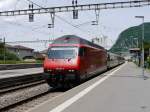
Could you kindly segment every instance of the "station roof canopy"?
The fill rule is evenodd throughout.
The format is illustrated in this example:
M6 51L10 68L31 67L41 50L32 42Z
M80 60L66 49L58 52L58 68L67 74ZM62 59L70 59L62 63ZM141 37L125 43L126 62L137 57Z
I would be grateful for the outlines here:
M140 48L131 48L128 50L133 51L140 51Z
M139 53L141 51L140 48L131 48L129 49L130 53Z

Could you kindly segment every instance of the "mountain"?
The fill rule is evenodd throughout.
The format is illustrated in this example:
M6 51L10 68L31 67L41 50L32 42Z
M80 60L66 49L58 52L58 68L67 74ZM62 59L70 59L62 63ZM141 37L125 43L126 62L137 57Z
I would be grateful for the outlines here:
M142 35L142 24L138 26L131 27L127 29L122 32L121 33L118 38L116 42L112 47L110 50L112 52L116 53L125 52L129 52L127 51L131 48L135 48L140 47L141 49ZM150 47L150 23L144 23L144 44L145 48L146 48Z

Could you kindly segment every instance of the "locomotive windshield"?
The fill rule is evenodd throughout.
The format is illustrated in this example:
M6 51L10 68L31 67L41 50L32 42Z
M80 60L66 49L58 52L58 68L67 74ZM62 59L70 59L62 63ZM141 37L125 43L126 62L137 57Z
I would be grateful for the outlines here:
M76 49L78 48L61 48L57 47L59 48L55 47L57 48L50 48L48 51L48 58L51 59L70 59L71 57L71 59L76 57L77 55L77 50Z

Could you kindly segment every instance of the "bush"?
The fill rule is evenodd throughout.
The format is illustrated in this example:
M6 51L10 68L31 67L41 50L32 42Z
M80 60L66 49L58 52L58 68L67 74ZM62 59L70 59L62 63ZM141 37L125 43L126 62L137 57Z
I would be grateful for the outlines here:
M17 60L15 61L21 60L14 54L6 51L5 56L5 60ZM4 60L4 52L2 53L0 53L0 60Z
M147 59L148 66L150 69L150 56L148 56Z

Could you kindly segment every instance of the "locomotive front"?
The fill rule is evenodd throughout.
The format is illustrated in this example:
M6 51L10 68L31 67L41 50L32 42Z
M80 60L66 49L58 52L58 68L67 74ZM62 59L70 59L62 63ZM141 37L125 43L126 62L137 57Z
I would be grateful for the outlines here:
M65 86L69 84L73 84L74 81L77 80L77 72L79 68L79 57L78 59L79 47L77 46L72 46L71 44L65 45L67 44L53 44L49 47L48 51L47 56L44 62L44 72L46 76L47 83L51 86L54 87L62 86L66 85Z

